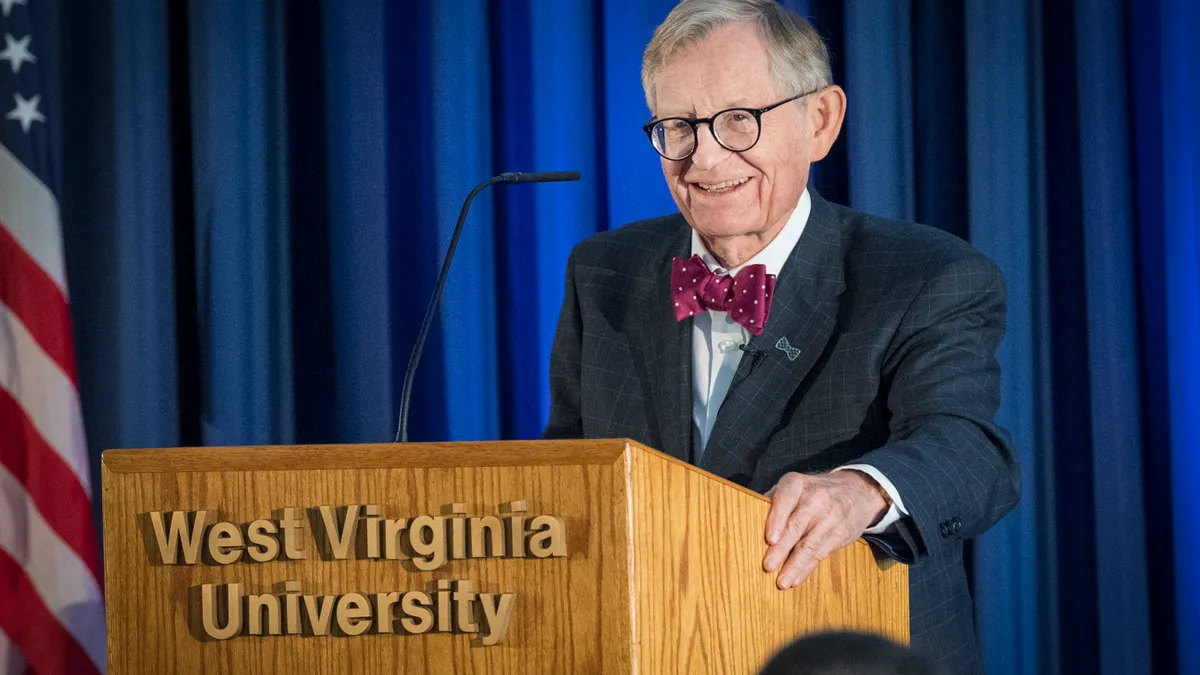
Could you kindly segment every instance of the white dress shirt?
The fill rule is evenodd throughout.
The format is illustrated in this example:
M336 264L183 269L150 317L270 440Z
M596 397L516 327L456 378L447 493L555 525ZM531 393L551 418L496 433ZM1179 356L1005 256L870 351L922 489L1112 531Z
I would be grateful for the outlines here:
M697 456L701 455L711 435L718 411L728 391L743 354L740 348L750 340L750 333L722 311L708 310L693 318L692 344L693 394L693 421L698 432ZM725 269L707 249L696 231L692 232L692 254L700 256L713 273L735 275L747 265L763 264L768 274L779 275L785 263L800 239L811 213L811 196L806 189L782 230L763 250L741 265ZM882 519L865 533L880 534L907 513L900 496L894 485L875 467L864 464L851 464L839 468L834 471L853 469L868 474L891 496L892 506Z

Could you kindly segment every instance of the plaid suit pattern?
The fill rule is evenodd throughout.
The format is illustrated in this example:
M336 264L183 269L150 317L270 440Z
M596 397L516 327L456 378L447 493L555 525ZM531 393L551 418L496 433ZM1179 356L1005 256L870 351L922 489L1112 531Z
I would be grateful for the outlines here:
M779 275L767 328L747 345L761 355L742 358L698 466L759 491L767 491L786 471L820 473L851 462L873 464L895 484L909 512L888 535L867 538L891 556L910 564L911 629L914 645L926 649L954 673L982 673L973 626L973 613L963 561L963 542L987 530L1014 506L1019 496L1019 472L1007 432L993 422L999 403L999 367L994 355L1005 330L1005 285L997 266L962 241L932 228L877 219L827 202L813 192L813 212L801 238ZM632 224L588 239L575 248L568 263L566 291L551 359L551 414L545 437L630 437L690 462L696 459L692 446L690 320L675 322L670 303L669 262L690 250L690 229L679 214ZM801 353L793 360L774 346L782 336Z

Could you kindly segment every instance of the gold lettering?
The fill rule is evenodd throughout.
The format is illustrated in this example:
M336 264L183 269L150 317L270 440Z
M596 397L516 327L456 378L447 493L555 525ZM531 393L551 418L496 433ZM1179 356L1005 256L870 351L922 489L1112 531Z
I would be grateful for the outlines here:
M383 634L390 634L394 632L394 624L395 620L394 607L400 600L400 592L376 593L377 619L377 623L378 631Z
M233 583L224 586L225 595L223 599L218 597L218 591L223 587L212 584L205 584L201 586L202 605L201 612L203 629L206 635L217 640L226 640L241 632L242 622L241 584ZM224 627L218 628L217 614L219 604L223 604L225 608L226 619Z
M300 590L300 585L299 581L292 580L285 582L284 587L286 593L285 597L286 615L286 630L289 635L298 635L301 631L301 625L299 607L300 598L299 594Z
M505 518L508 526L509 542L508 557L526 558L525 543L525 522L524 513L527 503L523 500L508 503L505 507L512 515Z
M469 580L458 581L453 597L456 606L457 622L457 630L467 633L476 633L480 630L473 614L472 605L477 594L473 590L473 582Z
M165 564L178 565L180 545L183 547L184 564L194 565L198 563L200 547L203 537L204 525L209 511L196 511L189 529L188 522L188 513L183 511L173 511L169 513L170 519L169 528L165 526L162 512L153 512L149 513L158 547L161 561Z
M466 549L465 520L463 517L467 511L467 505L464 503L455 503L451 505L450 530L451 528L451 551L450 558L457 560L467 558Z
M353 540L356 529L359 505L349 505L346 509L340 528L336 521L337 508L332 506L320 506L319 511L322 517L326 536L329 542L332 554L335 559L344 560L348 558L350 545Z
M227 565L237 562L241 557L244 544L240 529L232 523L226 522L218 522L210 530L208 536L208 552L212 559L219 564Z
M367 505L364 510L365 514L364 519L364 526L366 530L366 556L370 559L376 559L380 558L380 505Z
M503 640L507 632L515 599L515 594L502 594L478 593L479 602L483 609L485 622L484 634L482 638L482 644L486 646L492 646Z
M297 508L285 508L280 523L284 545L284 556L291 560L305 559L306 555L303 545L303 538L302 533L304 526L304 522Z
M310 627L314 636L324 636L329 634L329 629L336 597L331 595L314 596L304 595L303 602Z
M413 564L421 571L431 571L439 569L445 562L445 530L443 517L426 516L417 517L411 521L409 532L409 542L416 555L413 560Z
M566 546L565 527L562 519L552 516L542 515L534 518L530 521L530 529L534 532L529 539L529 545L530 553L536 558L563 557L567 555Z
M500 519L493 515L478 517L469 518L470 541L470 558L499 557L505 555L504 536L504 528Z
M434 621L433 611L429 608L433 605L430 596L423 592L416 591L407 593L402 596L401 605L402 612L407 616L401 619L402 628L409 634L423 634L427 632L433 627Z
M248 627L249 635L263 635L262 618L264 610L267 617L267 635L278 635L282 634L281 625L281 610L279 600L276 596L267 594L257 595L248 595L247 613L249 618Z
M450 632L452 629L452 622L453 616L449 610L450 594L450 582L445 579L437 581L436 604L437 631L442 632Z
M342 632L349 636L355 636L360 635L368 630L371 624L370 617L370 607L365 596L359 593L350 593L341 597L337 603L337 623Z
M271 520L255 520L248 525L247 532L247 537L251 545L247 548L247 552L252 560L259 562L268 562L278 558L280 549L279 544L275 536L278 531L276 526Z
M384 522L384 536L385 558L391 560L399 559L401 551L401 537L408 525L408 519L386 519Z

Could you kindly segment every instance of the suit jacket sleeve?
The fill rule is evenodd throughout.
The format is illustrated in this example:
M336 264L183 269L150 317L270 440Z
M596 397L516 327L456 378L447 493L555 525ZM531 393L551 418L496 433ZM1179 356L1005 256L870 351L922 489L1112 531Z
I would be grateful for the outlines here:
M550 386L551 408L548 423L543 433L543 438L582 438L581 398L581 378L582 322L575 279L575 252L573 251L567 262L564 296L552 349L550 365Z
M1000 371L995 354L1005 330L1006 291L1003 278L997 266L980 254L974 252L951 261L927 281L902 318L883 363L890 417L890 442L855 461L874 466L890 479L903 497L909 516L898 521L895 534L866 537L903 561L913 563L983 533L1012 508L1019 497L1020 474L1009 436L993 421L999 405Z

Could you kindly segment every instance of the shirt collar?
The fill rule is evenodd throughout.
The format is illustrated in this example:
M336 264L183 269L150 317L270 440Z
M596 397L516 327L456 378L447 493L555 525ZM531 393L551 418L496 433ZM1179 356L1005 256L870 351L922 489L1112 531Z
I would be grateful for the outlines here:
M713 273L726 273L734 276L747 265L756 264L764 265L768 274L779 275L783 267L800 238L811 213L812 201L807 187L803 192L797 205L782 229L770 243L760 252L739 266L726 270L706 248L698 233L693 228L691 251L693 255L699 255Z

